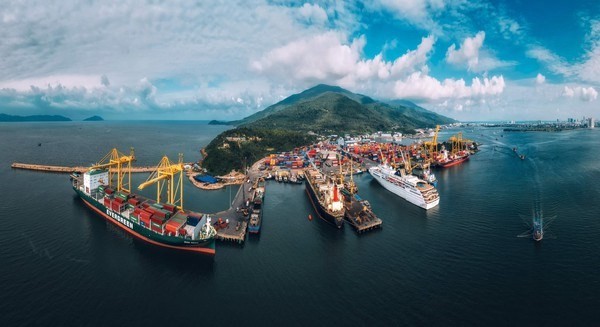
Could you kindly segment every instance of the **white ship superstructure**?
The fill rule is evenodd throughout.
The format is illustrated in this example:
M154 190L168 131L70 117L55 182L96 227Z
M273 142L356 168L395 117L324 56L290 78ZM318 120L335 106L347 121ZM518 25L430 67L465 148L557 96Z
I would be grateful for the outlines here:
M369 173L385 188L389 191L418 206L427 210L439 205L439 194L433 185L412 175L403 174L403 170L397 171L391 167L386 165L380 165L369 168Z

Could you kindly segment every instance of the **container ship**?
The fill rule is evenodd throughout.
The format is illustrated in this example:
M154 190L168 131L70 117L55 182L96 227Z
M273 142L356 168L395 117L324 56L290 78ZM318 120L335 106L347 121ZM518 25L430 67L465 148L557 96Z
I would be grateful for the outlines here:
M385 164L381 164L372 167L368 170L375 180L387 190L416 205L427 210L439 205L439 194L432 184L413 175L405 174L404 169L397 170Z
M262 211L262 207L264 199L265 189L265 182L261 177L256 183L251 204L252 205L251 210L250 218L248 226L248 232L254 234L259 234L260 232L262 221L263 212Z
M199 253L209 255L215 255L215 237L217 232L210 223L211 219L208 215L189 211L183 209L183 165L181 155L179 162L172 164L165 155L156 169L147 180L137 188L142 189L150 185L157 184L158 188L156 201L132 193L130 189L131 181L131 162L135 160L132 149L130 156L123 155L114 148L101 162L93 166L83 174L72 173L71 177L73 189L88 207L107 220L138 239L154 245L172 249ZM167 186L168 203L160 202L162 186ZM113 187L113 180L116 176L117 182Z
M469 158L469 152L465 150L458 151L457 153L448 155L448 152L444 150L440 158L437 163L439 167L446 168L451 167L462 163L468 160Z
M332 224L338 228L343 226L345 212L342 198L340 194L340 191L333 180L327 180L324 175L315 168L309 168L305 171L306 181L306 191L313 206L320 218Z

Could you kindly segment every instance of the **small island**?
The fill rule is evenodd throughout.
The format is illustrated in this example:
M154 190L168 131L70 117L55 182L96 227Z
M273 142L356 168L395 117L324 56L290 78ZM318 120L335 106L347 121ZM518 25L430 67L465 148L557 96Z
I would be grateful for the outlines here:
M103 121L105 120L101 117L96 115L89 117L83 120L84 121Z

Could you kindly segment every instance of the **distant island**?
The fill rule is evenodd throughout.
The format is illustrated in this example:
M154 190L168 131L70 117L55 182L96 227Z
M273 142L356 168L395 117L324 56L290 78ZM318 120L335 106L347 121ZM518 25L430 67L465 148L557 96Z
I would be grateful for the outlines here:
M84 121L103 121L105 120L101 117L96 115L95 116L89 117L83 120Z
M64 121L72 121L71 119L60 115L40 115L20 116L16 115L0 114L0 122L41 122Z
M285 151L312 143L316 140L318 135L370 134L379 131L413 134L417 128L432 128L438 125L456 123L453 119L434 113L406 100L400 100L389 102L378 101L364 95L353 93L340 87L321 84L294 95L241 120L226 123L238 127L227 131L217 136L205 149L207 155L203 162L203 167L213 174L224 174L234 170L242 171L244 164L250 164L271 153ZM224 122L212 121L212 125L225 123Z

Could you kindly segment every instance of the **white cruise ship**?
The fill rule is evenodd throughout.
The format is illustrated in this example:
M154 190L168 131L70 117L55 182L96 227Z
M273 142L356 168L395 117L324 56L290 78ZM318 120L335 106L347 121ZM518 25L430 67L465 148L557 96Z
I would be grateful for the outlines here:
M433 185L415 176L404 174L404 170L397 171L388 165L379 165L369 168L369 173L385 188L389 191L418 206L427 210L439 205L439 194Z

